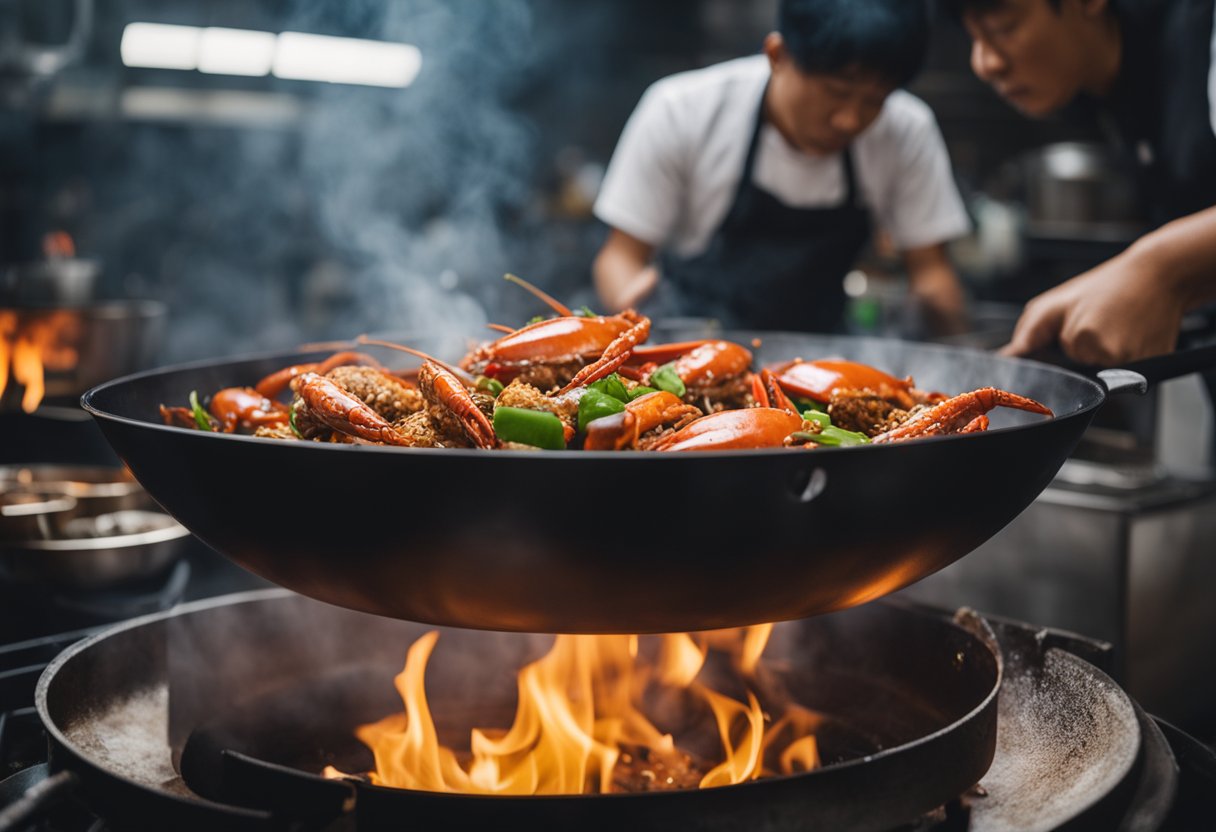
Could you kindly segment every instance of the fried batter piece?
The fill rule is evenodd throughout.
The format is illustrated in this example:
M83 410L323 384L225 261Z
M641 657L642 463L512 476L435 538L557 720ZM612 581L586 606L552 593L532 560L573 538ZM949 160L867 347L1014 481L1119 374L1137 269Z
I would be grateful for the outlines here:
M303 438L309 440L328 441L335 432L327 425L313 414L308 404L297 394L293 400L293 407L295 411L296 426Z
M563 387L585 366L585 362L576 360L557 364L540 363L524 366L513 382L517 381L537 388L542 391L547 391Z
M908 411L867 389L861 390L838 390L833 393L828 408L828 412L834 425L845 430L862 433L871 438L900 425L910 417Z
M414 447L429 448L463 447L468 444L448 442L435 428L428 413L423 410L405 417L393 423L393 427L404 437L410 440L410 445Z
M717 383L688 388L684 401L700 408L707 414L729 409L740 409L755 405L749 374L744 373Z
M499 406L513 407L525 409L550 411L565 423L564 424L573 429L577 422L578 402L577 396L569 395L550 397L534 386L517 378L504 388L495 402Z
M362 366L341 366L326 375L352 395L362 401L391 423L423 409L425 403L420 391L410 387L379 369Z
M256 437L297 441L300 438L294 433L289 424L278 424L276 425L264 425L257 428L253 435Z

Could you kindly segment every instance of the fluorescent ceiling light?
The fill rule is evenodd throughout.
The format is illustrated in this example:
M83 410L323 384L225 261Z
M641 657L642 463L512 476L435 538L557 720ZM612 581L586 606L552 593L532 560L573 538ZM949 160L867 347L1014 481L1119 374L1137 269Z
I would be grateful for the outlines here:
M422 58L419 48L407 44L289 32L276 35L270 32L214 27L201 27L132 22L124 28L120 50L125 66L201 71L205 73L250 76L262 76L271 73L284 79L406 88L414 81L421 68Z
M125 26L120 47L123 64L130 67L145 67L190 70L197 68L201 30L197 27L147 23L132 23Z
M273 66L273 74L279 78L390 87L406 87L415 79L421 68L421 53L417 47L406 44L324 36L293 32L285 32L279 35Z
M198 70L203 73L248 76L263 76L269 73L274 60L276 44L276 35L270 32L213 27L202 29L198 60Z

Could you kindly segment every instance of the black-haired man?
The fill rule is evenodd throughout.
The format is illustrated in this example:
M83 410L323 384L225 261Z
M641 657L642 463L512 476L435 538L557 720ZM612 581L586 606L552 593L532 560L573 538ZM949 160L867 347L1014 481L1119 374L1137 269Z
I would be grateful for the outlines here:
M612 229L595 262L595 282L601 301L612 310L637 305L649 296L651 313L716 317L731 326L826 331L840 329L845 301L842 280L869 239L874 216L902 251L912 290L942 331L956 327L963 314L963 295L943 244L967 231L968 223L935 120L925 103L898 89L918 72L927 49L929 15L922 0L781 0L777 30L766 37L763 54L665 78L648 89L625 128L594 210Z
M1185 312L1216 299L1216 97L1216 34L1213 23L1216 0L947 0L972 37L972 69L1025 115L1040 118L1073 103L1096 110L1107 118L1142 171L1144 188L1156 227L1118 256L1030 301L1005 352L1024 355L1058 342L1069 355L1082 362L1111 365L1173 350Z

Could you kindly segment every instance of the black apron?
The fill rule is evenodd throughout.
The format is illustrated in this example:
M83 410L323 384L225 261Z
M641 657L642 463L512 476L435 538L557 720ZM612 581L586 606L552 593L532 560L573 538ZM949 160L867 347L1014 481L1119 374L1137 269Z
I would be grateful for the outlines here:
M1149 208L1149 218L1155 227L1216 205L1216 134L1213 127L1208 85L1212 64L1213 17L1216 0L1122 0L1114 7L1119 18L1124 50L1118 78L1112 92L1097 106L1106 113L1115 138L1138 171L1140 188ZM1216 332L1216 304L1198 312L1207 321L1202 331L1181 339L1184 347L1211 342ZM1216 371L1201 373L1212 402L1216 404Z
M1122 0L1115 6L1123 40L1123 54L1119 75L1110 94L1097 106L1107 114L1117 141L1138 171L1141 188L1149 208L1149 218L1156 226L1216 205L1216 134L1213 130L1208 88L1212 45L1214 0Z
M660 316L686 316L716 318L726 327L826 332L841 331L846 298L842 283L870 236L870 214L861 203L851 153L847 148L842 154L847 193L841 205L827 208L793 208L753 184L753 170L763 122L764 95L762 95L740 182L729 211L702 254L687 259L664 254L660 259L663 304L651 311Z

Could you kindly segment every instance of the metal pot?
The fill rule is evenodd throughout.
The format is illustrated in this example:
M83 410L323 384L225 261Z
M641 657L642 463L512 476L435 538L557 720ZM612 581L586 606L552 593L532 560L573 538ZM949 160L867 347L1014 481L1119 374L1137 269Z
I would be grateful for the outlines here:
M1024 157L1028 232L1033 236L1064 236L1107 237L1128 235L1131 240L1143 230L1143 220L1134 179L1121 169L1107 149L1097 144L1081 142L1064 142L1045 146Z
M46 402L62 404L71 402L85 390L100 383L154 364L163 342L168 309L162 302L146 300L126 301L110 301L81 306L46 307L20 306L0 310L0 316L15 316L15 331L41 326L55 326L57 343L75 351L77 358L75 365L65 369L49 366L45 368ZM6 392L2 403L14 406L20 397Z
M49 260L10 267L0 275L0 304L19 306L29 305L50 306L79 306L89 304L95 300L97 279L101 271L99 262L91 259L70 258Z

